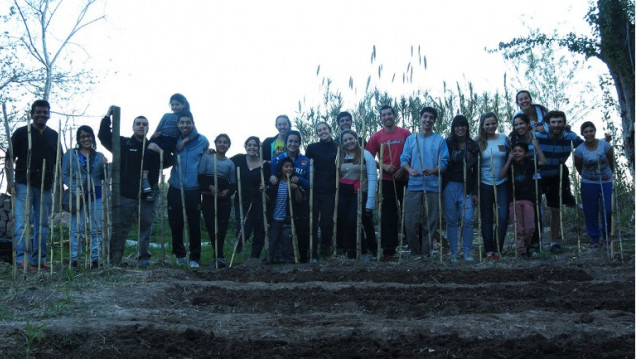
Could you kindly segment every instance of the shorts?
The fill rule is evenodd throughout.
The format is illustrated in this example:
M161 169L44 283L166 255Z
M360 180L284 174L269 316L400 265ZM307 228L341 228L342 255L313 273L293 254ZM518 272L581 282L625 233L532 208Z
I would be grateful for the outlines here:
M149 142L152 143L156 143L160 148L164 150L164 152L171 153L173 153L176 147L177 142L178 138L162 135L159 136L154 138L151 138Z
M547 201L548 208L560 208L560 202L567 206L576 206L576 201L571 192L571 190L568 167L564 167L563 176L563 183L561 187L562 199L560 197L560 192L559 177L543 177L541 180L541 190L545 194Z

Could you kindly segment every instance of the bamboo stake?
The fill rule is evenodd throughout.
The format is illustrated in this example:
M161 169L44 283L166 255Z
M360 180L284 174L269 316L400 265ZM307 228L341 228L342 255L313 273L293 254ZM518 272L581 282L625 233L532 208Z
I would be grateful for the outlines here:
M309 211L310 209L309 218L309 254L310 262L313 258L313 217L314 185L314 160L313 157L310 161L310 176L309 180L310 182L309 205Z
M93 230L97 231L93 226L93 219L95 214L93 208L96 202L94 181L93 183L90 168L90 154L86 164L87 170L87 178L88 196L87 200L88 204L86 208L87 217L88 223L88 240L87 240L89 251L87 251L91 263L93 262L92 258L93 244ZM98 264L99 262L99 256L98 258Z
M462 160L463 164L463 181L462 204L462 209L460 219L458 237L458 253L460 248L464 249L463 245L464 237L463 232L467 200L468 197L467 192L467 177L466 158L468 150L467 148L468 144L466 141L466 147L464 151L464 155ZM471 255L471 253L467 253L466 254L464 250L464 255ZM448 228L448 222L447 224L447 234Z
M616 211L616 218L617 216L616 224L617 228L618 226L619 247L621 259L621 261L624 261L623 248L622 235L622 231L620 226L620 222L618 219L620 215L618 202L619 204L618 198L617 187L619 186L616 186L617 181L615 180L614 179L613 187L615 194L616 203L615 201Z
M137 227L137 232L138 236L137 241L137 253L139 257L141 254L140 249L141 251L141 215L142 189L143 177L145 157L146 143L146 137L144 133L144 137L142 141L142 152L141 156L140 169L139 168L140 173L138 191L139 195L138 196Z
M160 203L159 201L161 212L160 210L161 216L161 227L160 231L161 253L161 262L165 264L165 235L164 230L165 226L164 211L163 212L164 206L164 180L165 182L163 170L164 164L164 152L162 148L159 153L160 157L160 170L159 174L160 178Z
M478 159L477 174L478 182L479 184L477 188L478 193L477 194L477 201L479 205L476 208L477 215L476 216L480 228L480 232L483 231L483 223L481 223L481 209L480 211L481 203L481 195L480 197L481 189L481 150L478 155ZM478 246L479 254L479 262L482 262L483 256L482 257L483 249L483 234L481 234L482 239Z
M337 149L336 164L336 189L334 205L333 225L332 244L333 256L335 257L337 254L337 229L338 215L339 195L339 191L340 187L339 183L340 173L340 153L342 144L340 144Z
M417 150L418 152L418 157L420 165L420 169L419 171L422 176L423 188L423 194L425 207L426 219L426 224L428 237L429 249L429 253L422 253L423 256L426 257L430 254L430 250L433 249L433 242L431 230L429 214L430 214L429 210L429 206L428 202L426 185L424 180L424 176L423 172L424 168L423 164L422 153L419 142L419 135L417 132L412 135L415 137ZM440 261L441 259L441 247L440 249ZM440 248L441 246L441 237L440 239ZM421 221L421 215L420 218Z
M263 154L262 145L259 148L259 153L261 164L260 172L262 189L261 194L263 217L264 237L265 258L269 258L269 237L268 230L267 213L267 209L265 189L264 170Z
M189 227L186 210L185 203L185 195L184 191L182 170L181 163L181 159L180 155L177 155L177 159L178 171L180 186L180 192L182 208L182 213L184 224L183 228L184 248L187 243L188 249L186 252L186 264L189 264L190 253L189 248L190 243L189 242Z
M56 147L56 161L54 169L54 175L52 188L53 192L52 194L53 204L56 200L57 188L57 184L59 180L60 171L59 170L61 155L61 145L59 139L58 139ZM49 254L50 261L49 265L50 269L50 274L54 274L53 273L54 260L53 262L54 255L54 233L55 229L53 225L54 223L51 218L50 233L50 256ZM61 220L58 216L58 224L61 228ZM61 120L58 120L59 126L61 129ZM61 195L59 203L61 208ZM62 241L62 236L60 236L60 244Z
M8 121L8 116L6 110L6 103L2 102L2 108L3 112L5 133L8 144L8 151L7 155L10 166L10 171L7 171L8 184L10 184L10 189L9 189L11 197L11 225L15 232L15 177L14 173L15 167L13 146ZM14 280L17 276L17 264L16 259L17 255L16 250L16 241L12 238L12 273Z
M244 230L244 218L243 208L242 193L241 174L240 167L236 167L237 176L238 192L239 211L240 217L240 231L239 236ZM241 245L242 243L243 249L245 245L245 239L243 235L242 241ZM235 251L239 242L238 242L240 238L241 237L237 236L237 241L235 247ZM250 206L251 208L251 204L250 202Z
M601 169L599 160L597 160L598 175L601 192L601 215L604 221L605 239L607 250L608 257L614 260L614 254L612 248L610 248L610 242L609 238L608 225L606 213L605 202L605 192L603 186L601 175Z
M25 224L25 228L21 236L20 241L24 239L24 249L23 253L24 257L23 264L23 270L26 275L27 269L27 264L30 258L27 259L27 253L30 253L29 247L31 242L30 235L30 225L31 219L30 211L31 207L30 190L31 186L30 185L30 172L32 152L32 145L31 126L30 119L27 119L27 129L28 139L27 160L26 177L27 184L26 189L25 216L24 220Z
M79 230L80 226L81 214L84 213L84 219L82 220L83 226L84 236L86 236L86 227L85 222L86 218L86 200L84 197L85 190L83 184L81 172L81 167L79 159L79 154L75 154L75 152L71 152L75 155L76 162L77 160L78 171L77 171L79 187L79 193L76 199L77 206L76 207L76 228L78 234L76 238L76 244L78 252L78 258L79 256L79 252L81 248ZM86 256L84 262L85 268L87 263ZM84 206L84 210L81 209L82 203ZM85 245L87 241L83 241ZM84 253L86 254L86 250Z
M39 217L38 240L38 262L37 266L38 274L41 270L41 257L42 251L41 249L42 245L41 240L42 242L42 237L41 230L42 232L43 210L43 203L44 198L43 194L44 190L44 184L46 168L46 159L43 159L42 164L42 171L40 189L40 206Z
M74 150L70 149L66 152L70 155L68 156L69 166L69 213L72 217L74 208L75 210L77 206L74 202L74 194L75 192L73 188L74 177L73 164L73 156ZM72 267L72 250L73 236L69 228L69 237L68 266L70 270ZM72 143L72 135L69 130L69 143Z
M402 209L400 221L401 224L400 231L401 232L403 233L405 225L404 218L405 218L405 214L404 212L405 208L406 207L402 206ZM403 234L399 234L399 242L400 250L403 246ZM399 251L398 259L398 263L401 263L402 257L402 250ZM403 198L405 197L406 193L406 187L404 187L403 190Z
M289 174L286 174L287 178L288 192L289 202L291 229L292 242L294 253L294 259L296 264L299 264L299 259L298 246L296 234L295 223L293 211L293 206L291 190L291 183Z
M560 230L562 238L562 241L565 242L565 233L563 229L563 175L563 164L560 164L559 167L559 218ZM558 239L558 234L557 237Z
M495 237L497 246L497 250L500 256L501 254L501 248L499 234L500 227L499 218L499 214L498 212L499 208L497 192L496 176L494 166L493 153L491 148L491 154L490 158L491 170L493 174L493 179L494 201L495 199L494 208L494 215L496 223L496 228Z
M543 218L541 217L540 204L540 196L538 183L539 179L538 177L539 175L537 163L537 149L535 148L533 152L534 167L535 173L534 177L535 189L535 200L536 214L538 218L537 224L540 225L535 229L538 231L539 247L539 251L543 251L542 244L543 239L542 236Z
M91 174L90 179L92 193L92 197L93 205L90 209L91 213L91 226L95 226L98 225L97 221L94 221L96 212L96 204L97 202L95 186L95 181L93 180ZM91 243L91 253L92 255L93 245L95 245L97 253L98 263L103 263L103 259L102 254L100 250L100 245L102 241L103 243L103 238L96 236L100 243L96 244ZM103 237L103 228L99 230L99 235ZM93 230L91 227L91 242L92 240L92 236ZM102 193L102 208L103 206L103 191ZM97 228L95 228L95 233L97 233Z
M241 223L241 228L237 237L237 240L234 246L234 247L229 265L229 268L231 268L233 264L233 260L234 260L238 245L241 238L243 239L243 243L245 243L244 225L247 219L252 208L252 203L250 203L250 204L244 218L241 214L242 219L240 225Z
M511 163L510 167L512 176L511 175L512 188L513 210L514 231L515 253L515 258L519 257L518 256L518 252L517 243L518 239L517 228L517 216L516 211L517 213L515 190L515 179L514 164Z
M357 198L357 206L356 229L356 259L359 260L361 259L362 223L362 213L363 209L362 207L363 193L362 189L364 169L364 148L360 147L361 156L360 161L360 172L359 177L360 185L358 189Z
M575 189L575 193L574 197L575 201L575 211L576 221L575 225L577 229L577 244L578 252L581 253L581 240L579 222L580 224L579 217L579 205L578 194L580 191L580 183L577 187L577 178L575 170L574 157L572 154L572 167L574 176L573 177L573 182ZM575 148L572 140L570 149L574 152Z
M108 169L108 165L104 163L104 169L103 167L104 175L104 186L101 188L109 188L108 195L103 197L105 199L103 207L102 207L106 224L105 237L107 239L102 242L102 248L106 264L110 264L110 242L112 237L110 209L111 207L111 199L110 197L112 193L110 179ZM108 245L106 245L106 241L108 241Z
M216 152L213 156L214 178L213 176L214 182L215 192L213 193L214 197L214 236L215 234L214 242L215 264L215 268L219 269L218 259L219 257L218 250L219 252L218 243L218 186L217 163L217 157ZM222 248L219 250L223 250Z
M402 218L399 216L404 212L400 210L402 205L399 201L395 179L392 174L391 174L395 200L397 213L398 213L398 222L401 223L403 222ZM403 243L403 239L404 235L403 230L398 231L398 236L400 245L399 252L402 252ZM393 158L391 150L391 144L389 140L387 143L391 166L393 163ZM383 164L383 157L380 163ZM404 197L401 198L404 200Z
M377 237L377 261L379 262L381 259L382 245L381 247L382 233L382 215L383 195L382 174L380 170L380 178L378 182L378 195L379 201L378 221L379 233ZM380 144L380 159L383 159L384 144Z

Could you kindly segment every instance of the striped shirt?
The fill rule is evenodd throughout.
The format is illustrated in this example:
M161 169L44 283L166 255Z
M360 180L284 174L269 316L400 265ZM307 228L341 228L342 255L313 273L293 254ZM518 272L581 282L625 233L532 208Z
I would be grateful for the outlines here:
M551 137L549 133L544 134L536 133L539 146L546 157L546 164L540 168L540 173L541 177L555 177L559 176L559 168L561 164L565 164L574 148L583 143L583 140L573 132L564 130L562 137Z
M288 193L288 183L280 181L278 189L277 197L275 207L274 205L273 219L279 221L284 221L286 217L287 213Z

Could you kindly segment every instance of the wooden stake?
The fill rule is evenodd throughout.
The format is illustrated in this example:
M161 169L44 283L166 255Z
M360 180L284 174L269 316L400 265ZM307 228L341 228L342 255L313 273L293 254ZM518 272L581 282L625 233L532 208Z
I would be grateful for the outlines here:
M490 158L491 170L493 174L493 179L494 201L495 199L494 208L494 215L496 222L496 228L495 237L497 246L497 250L500 256L501 254L501 248L499 234L500 227L498 210L499 210L498 198L497 191L496 176L494 166L493 153L491 148L491 154Z
M601 215L603 219L604 223L605 235L605 240L607 249L607 253L609 258L614 259L614 254L612 248L610 248L610 244L608 226L605 204L605 194L602 181L601 174L600 161L597 160L598 175L601 192ZM560 226L563 226L562 222Z
M6 110L6 103L2 102L2 108L3 112L5 133L8 144L7 162L9 161L10 168L7 172L7 177L10 188L8 189L11 196L11 224L12 228L16 229L15 222L15 180L14 171L15 167L13 146L8 121L8 116ZM12 272L14 280L17 276L16 249L16 243L13 237L12 240ZM14 233L15 238L16 233Z
M477 223L479 223L480 232L483 231L483 225L481 222L481 209L480 211L481 203L481 195L480 197L481 189L481 150L478 155L477 162L478 160L477 173L478 184L477 191L478 191L477 195L477 199L478 205L475 209L476 211L476 215ZM480 234L482 238L478 245L479 253L479 262L482 262L482 254L484 245L483 240L483 234Z
M41 259L42 233L41 235L43 216L43 203L44 198L43 194L44 190L44 184L46 169L46 159L42 159L42 171L40 189L40 206L39 217L38 240L37 244L38 248L37 253L38 251L38 262L37 267L39 273L41 270Z
M236 167L237 176L238 192L239 211L240 219L240 230L239 235L244 232L244 217L243 208L242 193L241 174L240 167ZM242 243L241 243L243 247L244 249L245 243L245 239L243 234ZM237 237L237 241L235 247L235 251L236 249L237 244L238 245L240 237L238 236ZM251 207L251 202L250 204L250 209Z
M362 204L363 196L363 191L362 187L363 181L363 176L366 169L364 167L364 148L360 147L361 156L359 165L360 169L359 179L360 185L358 189L357 198L357 207L356 230L356 259L359 260L361 259L361 252L362 230L362 214L363 208Z
M337 254L337 227L338 217L339 195L339 191L340 187L339 183L340 175L340 153L342 144L341 143L337 150L336 163L336 188L333 221L334 225L333 229L332 240L332 248L334 258Z
M189 227L186 210L185 203L185 196L183 182L182 168L181 163L181 159L180 155L177 155L177 159L178 171L180 186L180 192L182 208L182 213L184 224L183 228L184 248L187 244L188 248L186 252L186 264L189 264L190 253L189 248L190 243L189 242Z
M579 221L579 206L578 193L580 190L580 183L577 187L577 176L575 170L574 157L572 154L572 167L574 176L573 177L573 182L575 189L574 193L576 222L575 225L577 229L577 244L578 252L581 253L581 241ZM571 150L573 154L575 148L571 140Z
M299 259L298 246L295 227L295 223L293 211L293 206L291 190L291 183L289 174L286 174L287 178L288 192L289 202L289 206L291 221L290 219L291 225L291 230L292 242L294 254L294 259L296 264L299 264Z
M400 222L401 224L400 229L400 233L398 237L399 239L399 243L400 249L398 257L398 263L401 263L402 257L402 252L401 248L403 247L403 241L404 235L403 235L405 224L404 217L405 219L405 214L404 212L405 208L403 205L400 217ZM403 198L405 197L406 193L406 187L404 187L403 190Z
M214 173L214 178L213 176L214 182L215 192L213 193L214 199L214 233L215 237L214 242L215 266L216 269L219 269L218 259L219 257L218 250L219 252L218 243L218 191L218 186L217 163L217 156L215 152L213 156L214 162L213 161ZM220 250L223 251L222 247Z
M61 155L61 147L60 142L58 137L56 148L56 161L54 169L54 175L52 189L53 193L52 194L53 203L54 203L53 207L55 207L56 197L59 191L57 191L57 185L59 180L60 170L59 170ZM50 234L50 253L49 255L50 261L49 265L50 269L50 273L53 274L54 259L54 231L55 231L53 219L51 217ZM58 216L58 224L61 228L61 220ZM62 196L59 196L60 201L59 202L61 207L62 202L61 200ZM61 120L58 120L59 126L61 129ZM62 241L62 236L60 236L60 246Z
M164 162L164 152L161 148L159 155L160 155L160 170L159 174L160 178L160 200L161 226L160 232L161 250L161 262L164 263L165 261L165 235L164 230L165 226L164 213L163 208L164 210L164 185L165 183L163 170Z
M137 252L138 256L141 255L140 248L141 250L141 212L142 192L143 194L142 188L144 167L146 146L146 135L145 133L142 142L142 152L140 166L140 174L138 190L139 195L138 196L137 227L138 240L137 241Z
M439 219L438 226L440 253L440 262L443 262L443 247L442 224L442 187L441 164L441 156L438 156L438 209Z
M562 241L565 242L565 233L563 229L563 164L560 164L559 167L559 212L560 230L562 237ZM557 237L558 239L558 234Z
M240 224L241 228L237 237L237 240L234 246L230 262L228 267L231 268L233 264L233 260L234 260L237 249L238 243L239 245L239 240L243 239L243 245L245 242L244 225L247 219L252 208L252 204L251 202L249 206L244 218L241 214L242 219Z
M311 261L313 258L313 218L314 184L314 160L313 157L310 161L310 175L309 180L310 184L309 203L309 211L310 209L309 216L309 260Z
M31 258L27 258L27 253L31 253L29 249L31 240L30 237L30 225L31 219L30 211L31 207L30 190L31 189L30 172L32 152L32 145L31 126L30 117L27 121L28 147L27 154L27 158L26 179L27 183L26 190L25 216L24 220L25 224L25 228L21 236L20 241L24 239L24 250L23 271L26 275L27 268L27 264Z
M413 135L415 137L417 150L418 152L418 157L420 165L420 169L419 171L422 176L423 188L423 194L425 207L426 219L426 224L428 237L429 249L429 253L422 253L423 257L428 257L430 254L430 250L433 249L433 242L430 224L429 211L429 206L428 202L426 185L424 180L423 173L424 168L421 150L419 142L419 135L416 131ZM441 255L441 236L440 239L440 260L442 260ZM420 218L421 221L421 215Z
M263 153L262 146L259 146L259 153L261 164L260 174L261 178L261 185L263 189L261 193L263 216L264 236L265 236L264 240L265 256L266 258L270 258L269 253L269 236L268 232L267 211L266 198L265 189L266 189L264 177L264 170Z
M543 218L541 217L540 204L540 197L538 181L539 181L539 175L537 163L537 148L535 148L533 152L534 167L535 173L534 177L535 191L535 200L536 214L538 218L537 223L539 227L535 229L538 231L539 247L540 252L543 250L542 245L542 236Z
M377 261L379 262L381 259L382 245L381 247L382 233L382 213L383 197L382 174L380 170L380 179L378 183L378 194L379 202L378 209L379 207L378 214L378 225L379 233L377 237ZM382 163L381 159L383 158L384 144L380 143L380 164Z
M512 188L513 210L514 231L515 253L515 258L519 257L518 256L517 239L518 241L517 228L517 217L516 213L517 209L516 207L515 188L515 179L514 164L511 163L510 167L512 176L511 175L512 181Z

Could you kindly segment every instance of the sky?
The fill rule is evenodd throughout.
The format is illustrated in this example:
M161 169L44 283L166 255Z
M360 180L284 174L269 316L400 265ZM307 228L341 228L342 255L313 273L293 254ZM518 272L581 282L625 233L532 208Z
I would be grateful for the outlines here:
M74 66L89 66L99 75L99 81L89 92L77 97L77 105L86 107L86 116L75 120L75 125L88 124L97 130L100 119L111 104L121 106L123 135L128 135L134 116L143 115L149 118L152 132L164 112L170 112L169 98L175 91L188 97L198 130L211 141L220 133L228 133L234 142L229 154L243 151L242 144L248 136L255 135L263 139L275 134L274 121L277 115L286 114L293 118L301 100L307 105L317 104L322 77L329 77L345 98L345 109L363 93L368 75L373 75L372 85L395 96L410 93L417 89L441 93L444 83L473 82L476 91L493 91L503 86L503 75L507 68L500 53L490 54L483 49L496 47L499 42L526 35L531 28L549 33L556 29L561 33L590 31L584 19L589 4L582 0L490 1L449 0L441 1L345 1L341 0L301 1L105 0L92 9L106 15L105 19L82 30L73 40L81 46L69 46L69 55L78 59ZM403 84L400 77L411 60L416 66L413 84ZM426 68L418 64L417 48L426 59ZM377 68L381 63L384 75L378 80ZM370 60L375 45L377 57L373 65ZM348 88L350 76L354 82L354 91ZM415 57L411 59L411 45L415 50ZM389 81L395 71L396 82Z

